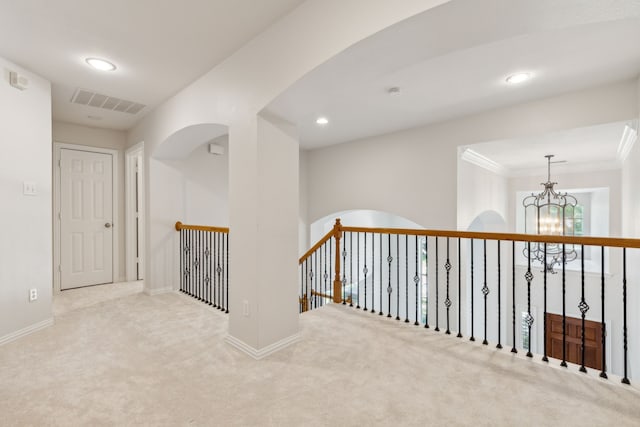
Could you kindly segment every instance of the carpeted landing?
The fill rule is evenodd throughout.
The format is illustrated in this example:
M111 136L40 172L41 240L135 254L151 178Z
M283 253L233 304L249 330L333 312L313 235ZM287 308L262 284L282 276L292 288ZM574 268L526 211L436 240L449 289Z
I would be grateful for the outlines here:
M167 294L150 297L140 293L139 283L66 292L56 297L56 325L0 347L0 426L117 426L138 425L161 426L478 426L640 426L640 394L636 389L545 366L540 363L459 339L339 305L329 305L301 316L301 342L257 362L223 342L227 327L227 315L180 294Z

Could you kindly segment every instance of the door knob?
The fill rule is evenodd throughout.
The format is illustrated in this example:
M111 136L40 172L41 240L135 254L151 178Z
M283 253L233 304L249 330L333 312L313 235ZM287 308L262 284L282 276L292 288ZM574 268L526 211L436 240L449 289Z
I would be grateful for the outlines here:
M112 224L110 223L105 223L105 228L111 228L112 226Z

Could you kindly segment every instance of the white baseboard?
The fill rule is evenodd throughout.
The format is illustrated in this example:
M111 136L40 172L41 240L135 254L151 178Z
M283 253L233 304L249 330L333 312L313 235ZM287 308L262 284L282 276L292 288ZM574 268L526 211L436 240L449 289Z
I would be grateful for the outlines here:
M162 294L170 293L174 293L174 289L170 287L166 287L168 288L153 289L149 289L145 288L143 292L147 295L150 296L154 296Z
M0 346L20 338L45 328L53 325L54 321L53 317L42 321L19 330L6 335L0 338Z
M233 336L229 335L225 336L225 341L229 344L243 352L256 360L259 360L282 349L291 345L300 340L300 334L298 333L292 335L259 350L254 348Z

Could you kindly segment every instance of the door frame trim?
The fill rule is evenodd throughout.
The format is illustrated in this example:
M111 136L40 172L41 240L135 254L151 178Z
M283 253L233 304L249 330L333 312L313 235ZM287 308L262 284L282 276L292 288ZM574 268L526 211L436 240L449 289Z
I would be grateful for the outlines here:
M145 191L144 172L144 142L140 142L129 148L125 152L125 220L126 224L125 233L125 257L126 281L132 281L141 280L136 275L136 263L140 265L142 279L144 279L144 198ZM140 229L138 230L139 258L137 262L135 254L136 240L135 213L134 209L135 203L135 196L134 192L135 186L135 166L132 162L133 157L141 153L142 163L139 167L138 173L141 178L142 184L139 189L138 197L139 215L139 220Z
M61 258L61 221L59 216L61 201L61 171L59 165L61 157L61 150L64 149L112 155L112 220L119 228L125 224L117 224L118 214L119 189L118 184L118 163L119 151L114 149L101 148L53 141L53 210L52 214L53 234L53 288L54 292L61 292L61 273L59 269ZM119 264L119 241L118 236L119 232L113 232L112 267L112 282L117 282L118 278Z

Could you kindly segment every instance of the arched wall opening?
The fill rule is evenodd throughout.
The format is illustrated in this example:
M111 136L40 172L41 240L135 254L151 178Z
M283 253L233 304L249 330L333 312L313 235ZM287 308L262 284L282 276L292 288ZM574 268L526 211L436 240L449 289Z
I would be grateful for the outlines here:
M211 123L202 123L185 127L173 133L153 149L148 160L148 201L151 213L147 226L148 244L147 280L144 285L148 293L161 292L176 289L179 285L178 256L178 238L174 226L176 221L191 224L227 226L229 221L228 206L228 129L226 125ZM209 154L209 144L216 144L224 154ZM154 292L149 291L148 282L153 283Z

